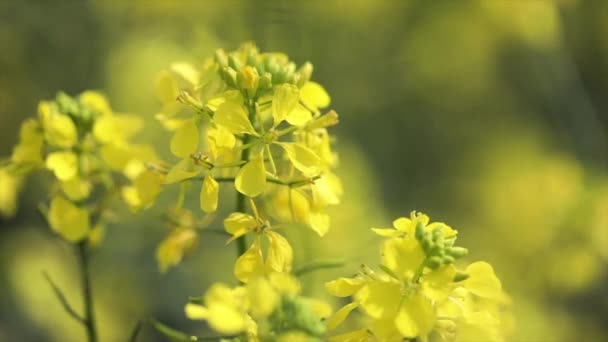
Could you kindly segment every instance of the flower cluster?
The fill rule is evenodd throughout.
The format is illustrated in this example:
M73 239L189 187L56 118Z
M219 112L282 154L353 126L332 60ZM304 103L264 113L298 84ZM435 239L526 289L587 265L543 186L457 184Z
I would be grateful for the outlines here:
M306 63L299 68L282 53L260 53L253 44L245 44L238 50L228 53L221 50L198 66L177 62L159 74L156 85L157 93L163 107L157 118L172 134L169 148L178 161L172 165L160 164L149 171L158 175L145 174L132 186L132 195L143 200L131 202L135 208L149 205L154 200L149 191L164 185L200 182L200 210L209 215L219 209L220 182L232 183L238 193L236 211L226 220L227 230L244 244L244 235L251 232L257 234L243 259L259 252L259 233L268 238L271 246L280 245L285 253L280 270L291 267L290 247L284 237L270 229L270 221L304 223L322 236L329 230L329 217L324 210L327 206L338 204L342 193L341 182L332 171L338 160L331 148L331 139L327 128L338 123L336 111L321 112L330 104L329 96L321 85L311 80L312 64ZM171 244L176 251L158 253L159 261L163 269L178 262L182 258L166 259L168 255L182 255L183 251L176 250L189 244ZM259 206L260 210L255 209L255 217L246 215L247 197L252 206ZM173 210L182 206L179 199ZM176 236L172 231L167 239ZM181 187L182 194L187 187Z
M150 146L134 144L129 140L143 127L143 120L135 115L114 113L103 95L97 92L86 91L75 98L60 92L53 101L41 101L38 107L38 118L27 119L21 126L19 143L14 147L11 157L0 170L0 183L7 185L3 187L4 207L10 207L10 200L14 202L20 179L35 171L43 170L50 171L53 177L53 185L49 206L43 210L52 229L58 234L70 242L78 242L88 238L92 242L98 242L103 231L104 212L107 208L107 202L120 188L125 179L137 179L146 169L145 163L155 161L157 157ZM13 210L5 210L8 214Z
M201 299L195 299L185 307L186 314L190 319L201 320L206 320L212 329L224 335L231 336L235 339L243 338L248 341L321 341L326 332L326 328L323 320L331 314L331 308L327 303L300 295L300 284L295 278L286 273L273 272L267 275L254 277L245 285L233 288L221 283L214 284Z
M401 341L405 339L426 341L433 337L440 341L504 341L502 322L503 309L509 300L489 263L483 262L474 262L462 270L457 269L454 262L468 253L465 248L455 246L457 231L443 223L429 223L429 217L423 214L412 212L410 218L400 218L394 221L394 228L372 228L375 233L386 238L381 248L382 262L380 266L381 272L376 272L364 265L358 275L351 278L340 278L326 284L327 291L338 297L352 297L353 301L340 309L327 322L328 328L333 329L343 322L353 309L360 309L367 321L367 327L335 338L339 340L358 340Z

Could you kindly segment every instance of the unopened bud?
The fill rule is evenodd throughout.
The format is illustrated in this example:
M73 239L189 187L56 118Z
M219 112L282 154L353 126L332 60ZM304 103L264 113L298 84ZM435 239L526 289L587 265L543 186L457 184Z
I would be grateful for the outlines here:
M338 114L333 110L332 110L326 114L319 117L310 122L307 127L310 129L326 128L327 127L333 126L339 123L339 121Z
M238 84L240 88L247 91L250 96L254 95L258 87L259 81L259 76L256 69L250 66L246 65L241 68L237 76Z
M181 90L177 98L178 101L184 104L187 104L197 108L202 108L202 105L200 101L193 97L187 92L189 91Z
M454 282L460 282L465 280L469 278L471 276L467 273L462 271L457 271L453 279Z
M223 49L217 49L215 53L215 61L220 65L221 69L228 66L228 58L226 54Z
M237 75L237 73L233 68L229 67L224 67L221 72L222 79L230 86L232 87L236 87Z
M242 64L240 60L235 56L234 55L230 55L228 58L228 65L235 70L240 70L242 66Z
M313 70L313 66L310 62L306 62L298 69L297 74L299 74L299 78L296 85L301 88L304 84L310 80Z
M259 81L258 88L262 90L268 89L271 88L272 84L272 76L270 73L266 72L260 77Z
M460 247L451 247L446 249L446 253L451 256L457 259L465 256L468 254L468 250L466 248Z
M439 257L435 256L428 258L426 265L430 268L434 270L438 268L443 264L443 260Z

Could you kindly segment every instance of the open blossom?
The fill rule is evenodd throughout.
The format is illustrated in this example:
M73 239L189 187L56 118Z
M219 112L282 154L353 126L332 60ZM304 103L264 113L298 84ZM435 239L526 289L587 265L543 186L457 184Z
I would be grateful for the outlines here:
M358 309L367 319L369 328L364 332L354 332L333 337L337 341L348 341L355 334L372 333L370 340L387 341L400 341L406 338L426 341L435 334L443 341L469 341L473 338L485 341L503 341L504 337L501 328L502 309L507 299L502 287L491 266L485 262L474 262L461 272L453 262L467 254L466 249L455 246L457 231L442 223L430 223L426 215L413 212L410 217L395 219L393 228L374 228L374 233L387 238L381 247L382 256L381 273L365 267L354 278L340 278L326 284L328 291L337 297L352 297L353 301L342 308L328 320L328 326L332 329L342 323L353 310Z

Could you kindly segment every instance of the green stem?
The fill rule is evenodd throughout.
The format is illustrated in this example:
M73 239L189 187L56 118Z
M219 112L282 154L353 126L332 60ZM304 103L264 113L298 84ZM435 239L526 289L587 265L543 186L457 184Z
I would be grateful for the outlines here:
M247 245L246 236L244 235L238 238L236 242L237 250L237 257L239 257L245 253L247 249ZM236 211L239 212L245 213L246 209L246 199L245 195L237 191L236 206ZM249 119L252 124L255 119L256 114L255 101L252 99L250 99L247 104L248 114ZM241 151L241 156L240 160L246 163L249 161L251 149L245 149ZM247 134L243 139L243 145L247 145L251 142L252 136Z
M294 275L298 277L311 272L322 269L336 268L343 267L345 264L344 260L337 259L335 260L318 260L312 261L297 268L293 272Z
M98 342L96 327L96 323L94 315L92 292L90 277L90 273L89 256L87 248L87 240L78 243L78 251L80 263L82 294L85 314L84 317L84 322L87 333L88 342Z

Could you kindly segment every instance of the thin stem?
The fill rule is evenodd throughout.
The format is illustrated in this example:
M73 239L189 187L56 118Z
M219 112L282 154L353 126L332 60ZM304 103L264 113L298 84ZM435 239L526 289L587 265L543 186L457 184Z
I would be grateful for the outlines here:
M86 323L85 319L81 317L79 313L77 313L75 309L70 305L67 299L63 293L50 277L47 272L43 272L44 276L50 285L53 291L67 313L81 324L85 325Z
M84 321L87 333L88 342L98 342L97 338L96 323L94 315L92 292L90 277L89 255L87 249L87 240L78 243L78 251L80 262L80 266L82 293L85 314L84 317Z
M293 274L298 277L311 272L322 269L336 268L343 267L345 264L344 260L338 259L334 260L315 260L301 266L294 270Z

